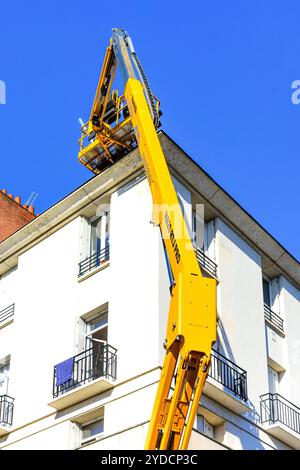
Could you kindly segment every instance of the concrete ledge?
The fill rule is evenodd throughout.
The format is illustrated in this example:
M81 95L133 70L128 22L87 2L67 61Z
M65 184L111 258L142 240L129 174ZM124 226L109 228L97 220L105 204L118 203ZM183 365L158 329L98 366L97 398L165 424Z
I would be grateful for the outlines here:
M0 324L0 330L6 327L10 324L12 324L14 320L13 318L10 318L4 321Z
M240 414L247 412L251 410L250 406L236 395L232 392L210 377L208 377L204 386L203 390L206 395L234 412Z
M82 385L77 387L59 396L52 401L47 404L57 410L62 410L80 402L111 389L114 387L114 381L102 377L95 380Z
M0 437L2 437L10 433L10 428L11 430L10 426L6 426L0 425Z
M77 277L77 281L80 282L81 282L95 274L100 271L101 271L106 268L110 265L110 261L109 260L104 262L99 266L97 267L92 269L85 274L82 275Z
M181 177L186 185L197 192L204 200L206 207L210 212L209 218L219 217L223 220L235 231L240 235L257 251L262 255L264 270L268 276L275 277L281 273L288 278L298 289L300 282L300 262L294 257L245 210L217 183L190 157L165 133L161 130L160 135L161 143L168 163Z
M299 450L300 450L300 434L297 433L282 423L278 422L277 423L269 425L265 424L263 426L264 430L269 434L275 437L294 449Z
M193 429L190 439L188 447L188 450L228 450L228 447L224 446L213 439Z
M272 277L282 274L288 277L295 286L299 289L300 279L300 263L257 222L194 161L168 136L161 131L159 135L168 163L177 174L204 199L207 206L211 212L211 217L220 217L242 236L253 248L261 253L263 260L263 267L266 274ZM18 256L82 213L83 209L94 203L104 195L109 194L117 189L119 185L132 178L132 175L143 171L143 166L137 149L136 149L99 175L94 177L75 190L24 227L12 235L1 243L2 252L0 258L0 275L17 265Z

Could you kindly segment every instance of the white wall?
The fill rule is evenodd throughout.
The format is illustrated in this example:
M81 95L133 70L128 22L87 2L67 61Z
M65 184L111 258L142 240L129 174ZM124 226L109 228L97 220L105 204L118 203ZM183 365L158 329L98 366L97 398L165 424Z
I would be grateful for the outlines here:
M288 281L282 276L280 278L280 294L282 301L282 306L286 339L285 337L287 354L286 365L286 372L281 379L280 388L280 393L293 403L300 407L300 398L299 394L300 384L300 304L300 292Z
M172 178L173 182L181 208L183 211L184 218L191 237L192 229L192 213L191 196L191 192L179 181L173 176Z
M16 310L14 324L14 339L11 345L12 366L11 371L10 392L15 399L14 424L16 426L44 415L52 411L47 405L52 396L53 366L74 354L75 313L77 309L77 301L75 293L75 289L77 282L78 220L75 220L19 257L18 278L18 288L16 296Z
M217 293L218 314L220 319L218 330L220 341L225 356L247 371L249 400L254 410L250 413L252 419L259 420L259 396L268 391L267 358L265 336L265 324L264 319L260 256L221 220L216 218L216 243L219 283Z
M80 228L80 216L20 256L18 270L0 279L0 302L17 304L14 323L0 330L0 359L11 353L11 380L9 393L15 398L14 429L39 418L40 430L24 440L27 428L23 428L22 438L13 443L18 431L12 432L7 441L15 448L72 448L70 419L86 408L84 403L58 414L46 404L52 400L53 366L78 352L79 318L107 302L109 306L108 342L118 350L117 385L113 391L94 399L105 405L105 431L112 437L95 444L95 448L115 447L128 448L142 447L147 426L139 424L149 419L157 386L158 369L147 377L144 372L161 366L164 357L163 342L165 335L170 298L168 274L159 229L150 223L152 216L152 202L147 180L141 178L134 184L126 185L111 196L111 211L110 262L108 267L78 282L78 272ZM216 232L215 240L210 236L211 257L216 256L219 280L218 293L219 336L223 354L248 372L248 392L252 411L246 416L255 422L259 419L259 396L268 392L267 351L266 345L260 256L222 221L218 219L210 223L210 233ZM287 370L282 379L283 395L298 405L300 348L299 325L300 293L282 277L280 283L280 310L285 320L286 339L279 338L280 352L285 360ZM240 420L238 425L226 424L223 434L224 443L235 448L258 448L260 436L242 429ZM175 181L176 188L181 195L186 214L191 215L190 192L180 183ZM193 445L205 446L207 439L197 436ZM279 350L274 348L269 354L278 361ZM131 426L136 430L129 430L115 437L119 431ZM207 446L219 446L208 439ZM226 418L226 409L217 411ZM257 430L249 421L243 420L250 427ZM130 379L140 375L136 383ZM64 415L65 421L56 424ZM269 447L273 444L264 437ZM6 441L3 437L0 441L4 445Z
M162 354L162 345L158 333L160 323L159 304L168 304L169 294L166 270L162 269L166 284L165 294L159 297L158 292L160 288L157 274L163 255L159 230L151 225L152 203L147 183L145 179L137 184L120 190L111 197L111 259L108 267L79 282L77 277L80 229L79 217L19 257L17 293L13 296L16 303L15 323L1 330L0 353L12 355L12 373L10 394L15 398L14 428L39 418L53 414L53 409L47 405L52 399L53 366L78 352L79 317L108 302L109 314L108 342L118 349L117 382L127 380L159 365ZM132 404L116 404L108 423L118 428L132 416ZM149 406L148 418L154 401L146 400ZM139 414L145 414L144 404L139 410ZM12 326L15 330L12 342ZM107 417L111 407L107 406ZM141 419L136 415L135 422Z
M279 333L266 323L266 333L267 353L268 357L271 361L270 360L270 365L272 365L272 361L274 361L276 370L285 369L287 365L286 342L286 338L279 334Z
M112 333L111 342L118 350L118 379L121 380L139 374L158 366L159 360L158 333L159 319L158 310L159 302L157 276L159 261L158 249L159 243L159 228L154 228L151 223L152 213L152 203L147 181L143 179L134 185L125 186L111 196L111 234L110 238L112 279L110 304L109 309L109 328Z
M17 286L18 272L17 268L12 269L12 270L0 277L0 311L5 308L9 306L15 302L15 298L16 290Z
M7 449L12 450L64 450L72 448L71 443L71 422L65 421L58 425L54 425L40 432L30 435L24 439L21 439L11 444Z

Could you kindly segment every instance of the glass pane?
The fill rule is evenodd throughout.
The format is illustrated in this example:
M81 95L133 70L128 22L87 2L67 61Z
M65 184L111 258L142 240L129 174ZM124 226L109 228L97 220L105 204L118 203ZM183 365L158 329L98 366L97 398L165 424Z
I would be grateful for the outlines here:
M108 329L107 326L103 328L102 328L91 335L91 337L98 340L107 342Z
M105 246L107 247L109 244L109 228L110 220L109 213L107 213L106 216L106 220L105 237Z
M108 331L107 325L106 327L100 329L95 331L94 333L92 332L88 335L87 336L86 348L89 349L92 347L96 347L101 343L97 342L99 341L107 343ZM94 339L98 341L93 341Z
M271 306L270 301L270 295L269 282L267 280L263 279L263 295L264 303L268 306L270 307Z
M101 314L87 322L86 325L86 329L87 333L88 333L98 328L107 326L108 322L108 315L106 312L105 314Z
M99 253L101 249L101 217L91 223L91 254Z
M103 433L104 429L104 422L103 418L87 425L83 426L82 427L82 439L86 439L90 437L94 436L98 434Z
M194 211L192 213L192 240L195 244L196 242L196 215Z
M9 363L6 364L1 366L0 367L0 395L8 394L7 393L8 387L9 369Z
M6 377L8 377L9 373L9 363L6 364L2 366L0 366L0 380Z

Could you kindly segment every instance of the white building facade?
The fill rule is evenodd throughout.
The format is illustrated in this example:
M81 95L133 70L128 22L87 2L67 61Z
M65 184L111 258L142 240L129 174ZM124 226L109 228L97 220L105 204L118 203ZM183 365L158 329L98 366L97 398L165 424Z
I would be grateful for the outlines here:
M139 156L136 150L98 176L93 178L0 244L0 449L143 449L164 355L163 349L170 297L168 271L159 229L151 224L152 200ZM160 138L188 223L192 228L196 204L204 204L205 224L204 243L195 247L203 275L217 278L218 339L214 347L212 363L190 442L190 449L300 449L300 264L166 135L161 133Z

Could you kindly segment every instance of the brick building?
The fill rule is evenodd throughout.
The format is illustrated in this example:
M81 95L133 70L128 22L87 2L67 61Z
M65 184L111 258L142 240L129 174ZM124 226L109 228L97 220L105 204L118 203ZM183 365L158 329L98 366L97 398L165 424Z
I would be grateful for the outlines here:
M4 240L31 221L35 218L34 210L33 206L28 206L24 204L21 204L21 198L18 196L13 198L12 194L7 194L7 190L3 189L0 192L0 243Z

